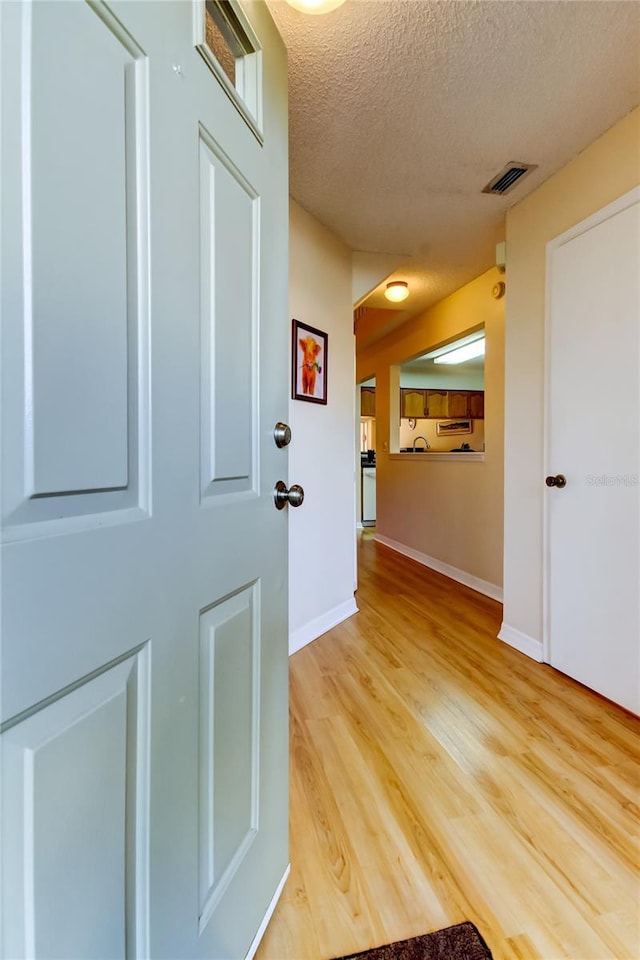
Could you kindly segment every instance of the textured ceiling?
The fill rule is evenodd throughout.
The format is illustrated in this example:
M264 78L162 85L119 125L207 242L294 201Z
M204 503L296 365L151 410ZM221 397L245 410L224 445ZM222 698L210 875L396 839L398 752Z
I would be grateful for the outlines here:
M354 250L402 255L407 261L393 276L409 281L412 293L403 311L394 306L394 327L489 268L494 262L495 244L504 237L505 210L535 188L640 102L640 2L609 0L352 0L325 16L309 16L294 10L281 0L267 0L290 54L290 189L294 198ZM511 160L539 164L506 198L481 194L486 183ZM380 308L387 306L380 286L365 305Z

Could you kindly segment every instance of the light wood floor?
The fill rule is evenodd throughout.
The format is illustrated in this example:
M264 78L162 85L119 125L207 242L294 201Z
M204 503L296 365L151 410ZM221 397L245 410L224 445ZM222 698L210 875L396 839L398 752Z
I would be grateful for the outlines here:
M478 925L497 960L569 958L573 960L627 960L639 957L639 721L546 666L537 664L495 639L501 619L500 605L378 545L366 531L360 542L358 614L291 657L291 875L257 955L257 960L323 960L470 919Z

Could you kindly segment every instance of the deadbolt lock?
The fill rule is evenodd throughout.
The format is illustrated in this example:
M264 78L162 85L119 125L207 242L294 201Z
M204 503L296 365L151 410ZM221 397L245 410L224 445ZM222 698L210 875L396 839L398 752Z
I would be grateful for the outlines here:
M280 448L286 447L291 441L291 430L289 426L281 421L275 424L274 433L274 440L277 447Z

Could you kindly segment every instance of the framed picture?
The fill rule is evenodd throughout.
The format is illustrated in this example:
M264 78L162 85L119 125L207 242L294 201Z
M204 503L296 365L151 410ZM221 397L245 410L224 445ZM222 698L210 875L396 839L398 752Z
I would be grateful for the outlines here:
M462 434L470 434L472 431L472 420L463 419L456 420L445 420L436 422L436 435L440 436Z
M327 363L328 335L321 331L293 318L292 325L292 398L327 405Z

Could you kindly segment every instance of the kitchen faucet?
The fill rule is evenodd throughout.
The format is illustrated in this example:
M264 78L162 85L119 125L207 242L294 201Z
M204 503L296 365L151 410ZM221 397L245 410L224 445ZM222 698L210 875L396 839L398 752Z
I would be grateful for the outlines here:
M426 438L427 437L421 436L417 436L414 441L413 447L414 453L416 450L416 444L418 440L423 440L425 444L425 449L430 449L430 445Z

